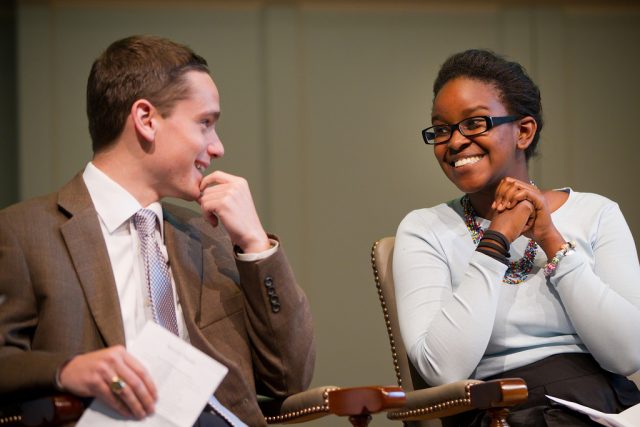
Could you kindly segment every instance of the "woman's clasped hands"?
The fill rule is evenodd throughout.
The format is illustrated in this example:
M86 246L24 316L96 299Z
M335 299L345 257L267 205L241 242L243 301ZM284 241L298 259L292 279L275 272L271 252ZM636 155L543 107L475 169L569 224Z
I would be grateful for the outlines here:
M532 183L527 183L511 177L502 178L496 190L494 200L491 207L494 211L491 229L495 225L507 228L508 234L503 232L512 242L521 234L534 240L550 258L565 242L553 223L549 202L545 194Z

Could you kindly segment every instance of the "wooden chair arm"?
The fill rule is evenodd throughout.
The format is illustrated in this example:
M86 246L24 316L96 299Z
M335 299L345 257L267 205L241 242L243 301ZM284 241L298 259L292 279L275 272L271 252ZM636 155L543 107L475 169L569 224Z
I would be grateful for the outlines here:
M479 383L470 388L471 404L474 408L483 409L495 408L512 406L526 401L528 396L528 391L525 381L519 378L505 378Z
M366 387L359 387L343 388L335 390L329 392L329 404L331 413L340 416L351 416L365 414L373 414L401 407L406 403L406 395L400 386L368 386Z
M444 385L413 391L407 393L407 402L402 409L388 412L387 417L393 420L412 421L442 418L475 409L505 408L523 402L527 399L527 388L523 379L512 378L488 381L464 380Z
M300 423L331 414L339 416L355 417L364 416L400 407L406 403L405 394L399 386L370 386L343 388L332 386L324 386L311 389L288 397L283 400L272 399L268 400L263 399L259 402L268 424L277 424Z
M338 389L336 386L323 386L310 389L293 395L283 399L279 399L264 397L260 397L258 402L268 424L278 424L303 422L321 417L329 414L328 396L330 391Z
M31 427L42 426L55 426L76 421L79 419L86 407L87 402L75 396L67 394L58 394L20 402L4 404L0 408L0 426L27 426Z

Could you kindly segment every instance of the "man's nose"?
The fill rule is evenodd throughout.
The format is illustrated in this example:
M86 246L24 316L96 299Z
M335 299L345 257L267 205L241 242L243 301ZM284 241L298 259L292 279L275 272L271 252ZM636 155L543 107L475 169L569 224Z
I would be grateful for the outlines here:
M216 137L208 146L208 154L213 158L221 158L224 154L224 147L221 140L216 135Z

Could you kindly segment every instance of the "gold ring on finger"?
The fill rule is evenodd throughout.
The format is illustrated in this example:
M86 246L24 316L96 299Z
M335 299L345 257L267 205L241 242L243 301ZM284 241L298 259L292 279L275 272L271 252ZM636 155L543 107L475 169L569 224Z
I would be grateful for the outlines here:
M123 379L116 375L112 378L110 383L109 384L110 389L113 394L117 396L121 394L122 392L127 386Z

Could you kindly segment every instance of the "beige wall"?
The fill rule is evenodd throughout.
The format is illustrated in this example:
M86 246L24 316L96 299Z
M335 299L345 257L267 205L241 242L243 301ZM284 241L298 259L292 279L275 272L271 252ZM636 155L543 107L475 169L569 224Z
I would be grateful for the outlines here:
M418 134L430 118L431 85L438 67L449 54L471 47L489 47L522 62L542 88L546 118L540 157L532 163L534 178L540 187L572 186L575 190L599 192L619 202L636 238L640 240L640 202L638 198L640 144L636 124L639 119L640 9L635 6L605 6L613 2L547 2L543 3L482 1L468 2L339 2L137 1L21 1L18 24L20 171L22 198L55 190L84 165L91 155L84 109L84 88L91 61L114 39L135 33L154 33L186 43L207 58L221 92L223 113L219 128L228 155L213 166L248 177L266 227L281 236L301 283L311 299L319 345L314 385L394 384L388 343L370 269L369 248L376 238L394 234L398 223L410 209L432 205L457 196L457 191L445 178ZM335 425L337 420L324 420L312 425ZM377 418L374 425L387 425Z

